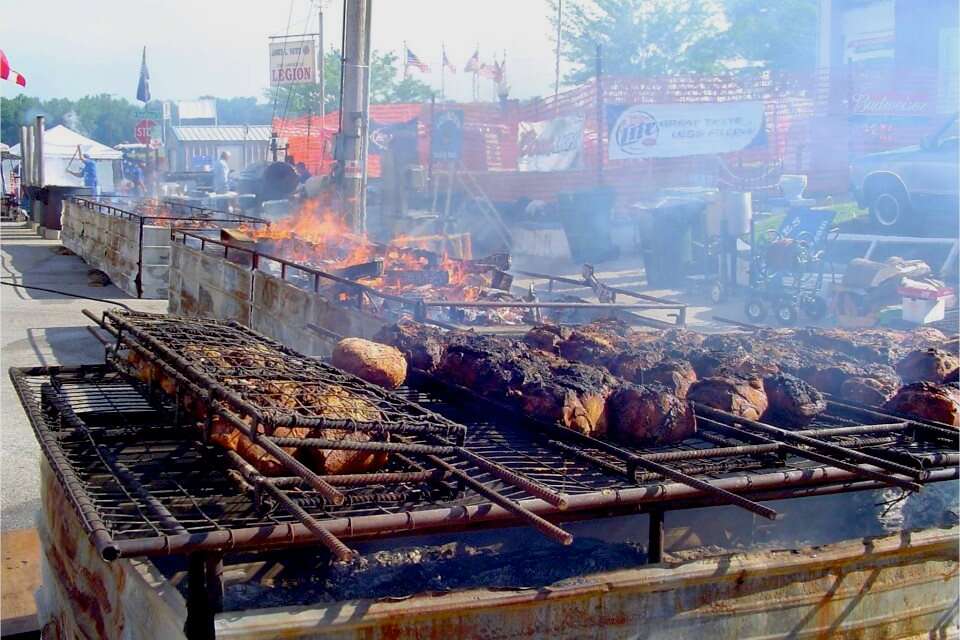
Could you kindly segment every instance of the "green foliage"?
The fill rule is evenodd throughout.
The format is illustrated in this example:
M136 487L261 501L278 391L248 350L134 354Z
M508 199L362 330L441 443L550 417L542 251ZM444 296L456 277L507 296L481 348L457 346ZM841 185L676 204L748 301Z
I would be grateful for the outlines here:
M370 103L413 102L424 102L430 99L432 91L428 85L414 78L398 79L399 59L396 53L372 51L371 56ZM320 95L320 84L307 84L271 89L265 92L265 96L275 107L276 116L315 114L319 113ZM323 101L326 112L336 111L339 107L339 99L341 75L341 56L338 50L327 51L324 57L324 94Z
M614 75L665 75L677 73L706 73L717 69L718 63L710 44L720 31L715 1L707 0L587 0L571 2L564 3L562 55L576 66L564 79L569 83L580 83L594 76L595 68L596 46L601 44L604 73ZM548 0L551 22L556 30L556 0Z
M575 66L565 77L566 83L580 83L592 77L595 70L596 44L602 45L604 73L613 75L646 76L718 72L732 61L783 70L810 70L815 66L817 27L817 0L779 0L773 3L760 3L752 0L564 0L562 56ZM557 0L546 0L554 32L556 28Z
M36 115L45 115L47 128L62 124L82 134L109 146L113 146L120 143L133 141L133 130L136 123L142 116L142 108L123 99L106 94L84 97L75 101L63 98L52 99L44 101L21 94L13 98L0 98L0 117L2 124L0 138L5 144L13 145L19 143L19 126L33 123ZM155 102L148 105L150 111L160 112L160 104Z

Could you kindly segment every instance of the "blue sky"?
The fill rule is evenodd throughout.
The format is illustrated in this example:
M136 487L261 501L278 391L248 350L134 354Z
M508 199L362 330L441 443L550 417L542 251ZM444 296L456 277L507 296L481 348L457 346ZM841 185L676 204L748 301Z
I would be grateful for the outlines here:
M76 98L86 94L109 93L134 99L142 45L146 45L153 97L160 99L190 99L206 93L219 96L260 96L268 83L267 36L284 34L292 5L291 34L317 30L316 2L305 0L267 0L36 0L0 0L0 47L6 52L13 68L27 75L29 95ZM375 49L400 51L403 41L434 70L422 78L439 90L440 46L445 40L449 59L460 69L479 42L482 60L489 62L507 50L509 81L517 98L551 94L553 85L553 46L544 0L374 0L373 43ZM342 0L327 0L324 4L326 46L340 46ZM447 97L464 100L471 96L470 77L460 73L447 76ZM6 97L17 93L13 85L0 82L0 89ZM483 99L493 96L492 83L483 80Z

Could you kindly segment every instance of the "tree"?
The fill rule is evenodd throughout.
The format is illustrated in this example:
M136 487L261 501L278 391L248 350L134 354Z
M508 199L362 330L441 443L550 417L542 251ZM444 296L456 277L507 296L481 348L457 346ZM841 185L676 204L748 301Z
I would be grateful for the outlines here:
M725 51L730 58L734 57L772 69L790 71L811 71L815 68L818 24L818 9L816 0L781 0L758 7L755 0L723 0L729 28L718 37L718 49Z
M604 73L614 75L666 75L678 73L706 73L718 69L718 63L713 46L721 28L721 17L713 0L585 0L564 3L561 54L576 66L564 77L567 83L580 83L594 76L595 68L596 46L601 44ZM555 33L557 16L557 0L548 0L551 21Z
M398 79L398 57L395 53L372 51L371 56L370 101L376 104L386 103L421 102L429 100L433 92L428 85L419 80L411 78ZM306 84L279 87L268 90L265 95L271 103L275 116L319 114L320 95L319 84ZM341 74L341 56L339 51L332 50L325 53L324 60L324 95L323 100L326 113L339 109L339 101Z
M11 146L18 144L20 140L20 126L33 124L33 118L37 115L44 115L40 99L20 94L13 98L0 98L0 141Z
M711 73L746 64L781 70L808 70L814 67L817 32L817 0L780 0L774 3L759 3L754 0L582 0L578 2L564 2L562 56L574 64L574 69L564 78L567 83L581 83L594 75L597 43L603 46L603 72L613 75L653 76L687 73ZM557 0L548 0L551 21L556 31Z

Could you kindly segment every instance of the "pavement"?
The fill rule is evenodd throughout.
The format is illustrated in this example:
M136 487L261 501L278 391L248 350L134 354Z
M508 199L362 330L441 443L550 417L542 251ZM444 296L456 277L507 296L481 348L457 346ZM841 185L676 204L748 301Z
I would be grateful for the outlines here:
M166 312L166 300L135 300L114 286L96 287L88 285L88 266L75 255L58 255L59 241L43 240L22 223L0 223L0 283L0 358L0 516L0 531L32 527L39 504L39 447L7 374L10 367L103 362L103 347L86 328L92 324L81 312L85 308L97 312L112 307L110 301L118 301L142 311ZM47 288L105 300L100 302L69 297L61 294L10 287L7 282Z

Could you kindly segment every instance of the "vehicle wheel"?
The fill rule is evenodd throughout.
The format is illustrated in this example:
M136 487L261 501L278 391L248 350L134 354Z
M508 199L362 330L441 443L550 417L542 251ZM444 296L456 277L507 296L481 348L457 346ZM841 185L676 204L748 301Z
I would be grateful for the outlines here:
M794 303L781 303L776 309L776 317L780 324L784 326L792 326L796 324L799 318L799 308Z
M744 312L748 320L753 323L759 323L763 321L767 314L767 310L763 302L758 299L748 300L744 308Z
M890 181L883 184L877 190L870 205L870 213L871 219L875 226L887 230L893 230L904 226L909 215L910 205L904 188L898 183Z
M827 302L822 298L818 296L812 296L803 302L803 311L808 318L814 321L819 321L826 317L828 310Z
M725 292L723 287L718 281L717 283L713 283L710 289L709 294L710 299L714 304L718 304L724 300L725 296Z

